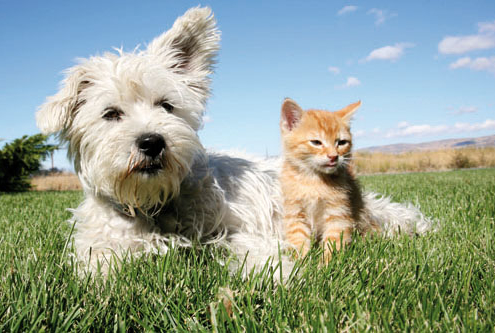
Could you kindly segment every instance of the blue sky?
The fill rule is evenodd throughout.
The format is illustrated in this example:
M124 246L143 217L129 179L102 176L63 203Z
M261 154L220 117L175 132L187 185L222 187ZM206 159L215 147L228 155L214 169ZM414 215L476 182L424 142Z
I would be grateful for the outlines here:
M352 125L357 148L403 142L418 142L449 138L490 135L495 133L495 1L234 1L12 1L0 0L0 137L6 142L23 135L38 133L33 114L49 95L56 93L63 70L75 64L75 59L103 53L117 46L131 51L139 44L144 45L171 26L176 18L192 6L207 5L213 9L222 33L222 39L216 72L213 77L213 95L208 104L206 122L199 134L205 146L212 149L239 150L258 155L276 155L280 153L279 112L282 99L290 96L304 108L338 109L358 100L363 101ZM55 166L62 168L70 168L63 152L56 156Z

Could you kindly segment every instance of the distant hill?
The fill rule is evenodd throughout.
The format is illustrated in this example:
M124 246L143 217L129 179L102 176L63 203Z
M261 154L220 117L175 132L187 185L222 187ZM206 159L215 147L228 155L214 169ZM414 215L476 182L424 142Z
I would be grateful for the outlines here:
M495 134L490 136L487 136L475 138L451 139L414 144L410 144L402 143L389 145L368 147L356 150L359 152L374 152L391 153L396 154L411 151L424 151L431 150L429 151L444 149L452 149L470 147L484 147L495 146Z

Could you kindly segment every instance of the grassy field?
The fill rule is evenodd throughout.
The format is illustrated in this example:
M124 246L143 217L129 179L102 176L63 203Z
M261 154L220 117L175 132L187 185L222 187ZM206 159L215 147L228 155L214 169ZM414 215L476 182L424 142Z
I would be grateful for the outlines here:
M367 331L493 331L495 324L495 169L397 175L363 176L360 180L365 188L390 195L397 201L411 201L420 205L423 212L439 221L438 232L412 238L401 236L389 239L380 237L358 239L345 251L336 255L327 267L318 266L316 258L298 263L300 273L284 285L274 283L269 271L243 279L237 274L232 274L215 259L224 255L221 250L211 247L174 250L163 256L151 255L130 260L106 280L79 277L77 267L71 264L70 249L66 241L71 228L64 222L70 215L66 207L75 207L82 198L81 192L32 192L20 194L0 194L0 331L179 331ZM233 292L231 315L225 308L219 297L225 287Z

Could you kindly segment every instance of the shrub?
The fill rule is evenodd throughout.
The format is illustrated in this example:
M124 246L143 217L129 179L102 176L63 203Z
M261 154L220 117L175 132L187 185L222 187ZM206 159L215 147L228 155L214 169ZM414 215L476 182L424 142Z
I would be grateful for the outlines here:
M30 136L26 135L7 144L0 150L0 191L10 192L17 191L27 191L30 187L29 176L40 169L41 161L44 158L57 147L45 144L47 137L41 134Z
M456 151L455 151L451 161L450 166L455 169L458 169L469 168L473 166L473 164L467 155L466 155L462 152L458 150Z

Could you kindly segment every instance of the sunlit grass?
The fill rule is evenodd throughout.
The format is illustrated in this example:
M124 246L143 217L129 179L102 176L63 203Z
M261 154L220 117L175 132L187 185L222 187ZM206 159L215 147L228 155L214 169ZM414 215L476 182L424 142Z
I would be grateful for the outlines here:
M34 192L19 194L0 194L0 331L54 331L269 331L359 331L491 331L495 325L495 169L435 173L368 176L359 178L366 189L390 195L397 201L410 201L419 205L424 213L436 219L440 225L437 232L417 237L398 236L394 238L370 237L358 239L345 251L336 255L326 267L319 266L318 253L298 264L299 274L283 285L274 283L270 270L243 279L240 274L231 273L220 259L227 257L223 250L211 246L174 250L166 254L132 258L106 280L81 277L71 258L67 238L71 228L65 222L71 215L65 208L77 206L82 198L81 192ZM226 311L219 297L219 290L226 287L232 291L232 314Z

